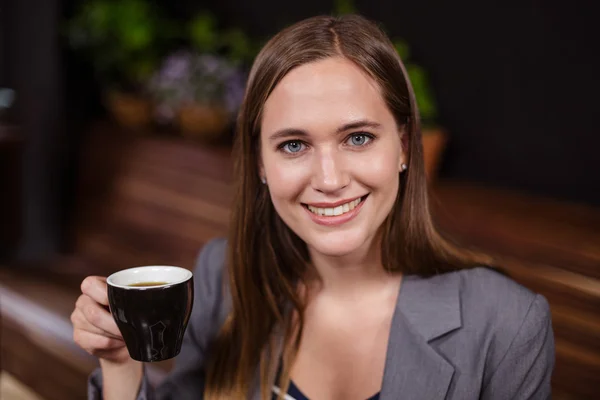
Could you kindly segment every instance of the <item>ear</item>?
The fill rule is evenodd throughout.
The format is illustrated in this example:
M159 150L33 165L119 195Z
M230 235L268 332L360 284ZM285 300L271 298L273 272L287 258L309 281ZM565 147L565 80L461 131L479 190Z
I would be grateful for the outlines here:
M408 155L409 143L408 135L406 131L406 127L403 127L400 133L400 141L401 147L400 151L401 151L399 159L398 168L399 172L403 172L403 165L408 165L409 159Z

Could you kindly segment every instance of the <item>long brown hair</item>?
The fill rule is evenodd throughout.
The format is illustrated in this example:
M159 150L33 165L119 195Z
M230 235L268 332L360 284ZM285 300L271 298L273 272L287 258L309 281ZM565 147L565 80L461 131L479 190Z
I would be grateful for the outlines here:
M279 365L277 336L283 337L283 361L280 374L281 388L286 391L289 381L289 370L302 333L304 302L297 292L297 283L303 279L309 260L306 244L286 226L277 214L270 200L268 190L259 179L261 114L268 96L287 73L298 66L330 57L344 57L363 69L378 84L387 105L407 137L402 142L408 145L408 170L399 175L400 189L394 206L382 227L382 267L391 272L427 276L475 265L478 260L453 246L439 235L432 222L429 209L422 148L419 117L414 94L403 65L391 42L378 26L360 16L349 15L341 17L320 16L307 19L285 29L272 38L258 55L251 70L244 101L239 116L234 154L237 189L232 216L228 255L228 281L232 299L232 311L211 347L211 360L207 369L206 397L210 400L222 398L247 398L250 391L260 388L261 398L270 398L270 388ZM289 317L295 310L296 320Z

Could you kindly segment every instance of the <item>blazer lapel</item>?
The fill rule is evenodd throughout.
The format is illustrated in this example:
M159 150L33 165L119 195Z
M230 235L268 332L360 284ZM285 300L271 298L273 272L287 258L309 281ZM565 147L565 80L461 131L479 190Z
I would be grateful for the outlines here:
M431 341L451 331L461 327L460 300L456 277L452 273L425 279L412 276L405 276L398 297L396 309L392 320L380 400L423 400L441 400L445 398L454 373L454 367L447 361L430 345Z

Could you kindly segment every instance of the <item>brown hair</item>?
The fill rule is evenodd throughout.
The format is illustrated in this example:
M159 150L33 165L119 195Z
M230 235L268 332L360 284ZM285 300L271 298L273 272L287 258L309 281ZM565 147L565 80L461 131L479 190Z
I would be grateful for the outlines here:
M210 400L221 398L247 398L249 392L259 384L262 399L270 398L271 385L279 363L277 336L283 337L283 362L280 375L281 388L284 393L289 383L289 370L302 334L304 302L297 292L297 283L303 279L309 259L306 244L285 225L274 209L267 190L259 179L261 113L268 96L287 73L298 66L330 57L343 57L353 62L367 73L378 83L385 101L395 118L398 126L404 128L409 158L407 171L399 175L400 189L394 206L382 227L382 262L385 269L392 272L427 276L475 265L478 260L451 245L439 235L432 222L429 209L418 112L413 91L402 62L387 36L373 23L360 16L348 15L341 17L320 16L307 19L285 29L272 38L257 56L250 74L245 98L239 116L234 154L237 189L232 216L228 256L228 277L232 300L232 311L211 348L211 359L207 371L206 397ZM297 319L293 320L291 311L296 311Z

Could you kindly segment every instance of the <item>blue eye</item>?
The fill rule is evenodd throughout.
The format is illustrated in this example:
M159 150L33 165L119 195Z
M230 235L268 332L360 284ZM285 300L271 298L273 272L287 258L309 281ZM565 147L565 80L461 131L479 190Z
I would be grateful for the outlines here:
M371 135L364 133L356 133L358 134L353 134L349 137L347 141L350 145L355 146L363 146L370 142L373 138Z
M303 150L304 149L304 145L302 142L298 141L290 141L285 143L281 146L284 151L288 153L297 153Z

